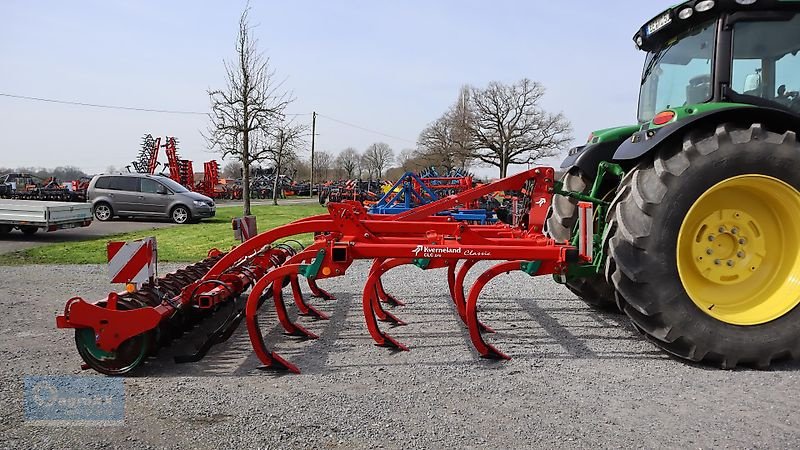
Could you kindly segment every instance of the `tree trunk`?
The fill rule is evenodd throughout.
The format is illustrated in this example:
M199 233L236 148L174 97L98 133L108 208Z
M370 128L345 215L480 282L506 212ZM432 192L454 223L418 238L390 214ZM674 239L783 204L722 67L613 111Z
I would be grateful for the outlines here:
M277 163L275 169L273 185L273 205L276 206L278 205L278 193L279 175L281 171L282 155L281 153L278 154Z
M250 175L249 144L249 134L246 130L243 134L242 144L243 144L242 160L243 170L243 216L251 215L250 190Z

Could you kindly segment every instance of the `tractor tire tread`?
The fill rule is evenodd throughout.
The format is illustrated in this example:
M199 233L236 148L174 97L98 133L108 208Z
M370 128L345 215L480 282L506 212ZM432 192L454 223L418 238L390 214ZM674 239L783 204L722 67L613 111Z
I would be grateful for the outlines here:
M697 178L697 170L714 170L714 162L735 156L757 167L759 152L744 153L749 145L768 145L773 158L780 158L779 164L800 161L800 147L793 132L776 133L765 130L759 123L739 129L730 124L721 124L714 129L687 134L679 145L665 145L655 151L655 155L644 159L624 178L609 210L608 225L610 231L607 243L606 278L614 287L617 305L647 338L666 351L680 358L730 369L743 365L764 369L779 360L800 358L800 341L792 331L792 321L800 320L800 307L769 323L749 327L745 332L740 327L716 320L696 307L685 292L678 276L675 261L655 247L666 242L658 240L665 231L666 210L674 207L675 193L684 189L688 171L694 167ZM778 333L774 338L765 338L771 333ZM750 333L754 340L748 341Z

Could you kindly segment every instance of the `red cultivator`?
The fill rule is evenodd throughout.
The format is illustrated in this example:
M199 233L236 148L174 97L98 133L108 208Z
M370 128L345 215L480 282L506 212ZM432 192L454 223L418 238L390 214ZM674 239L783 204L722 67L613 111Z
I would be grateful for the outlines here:
M522 271L530 275L565 274L569 265L588 261L574 246L553 241L538 232L504 225L472 225L454 221L436 213L467 204L488 193L504 190L526 191L530 198L527 224L543 224L555 188L552 168L536 168L491 184L469 190L404 213L389 216L371 215L357 202L331 203L327 214L306 218L260 234L224 254L213 251L207 260L147 285L135 293L115 294L93 305L79 298L71 299L56 324L62 328L76 328L76 341L81 355L89 366L104 373L122 374L139 365L147 354L175 334L175 328L195 316L210 313L250 290L242 309L235 312L200 351L184 360L198 360L210 346L227 338L242 319L246 321L250 340L259 359L266 367L299 373L299 369L269 349L265 343L258 317L259 309L271 299L281 326L291 335L313 339L318 337L301 325L290 320L281 290L289 284L299 316L327 319L326 315L307 303L300 289L299 277L305 278L314 297L334 298L315 284L317 280L344 275L355 260L372 260L369 276L363 290L363 311L368 330L377 345L402 350L409 349L379 328L379 322L404 323L383 305L403 305L382 289L381 276L391 269L404 265L413 265L425 270L446 269L450 295L475 347L484 358L509 358L484 340L482 333L493 331L477 319L477 303L482 289L496 276L512 271ZM463 288L467 272L477 263L486 260L502 261L482 273L468 292ZM299 250L283 243L288 237L315 232L316 239L312 245Z

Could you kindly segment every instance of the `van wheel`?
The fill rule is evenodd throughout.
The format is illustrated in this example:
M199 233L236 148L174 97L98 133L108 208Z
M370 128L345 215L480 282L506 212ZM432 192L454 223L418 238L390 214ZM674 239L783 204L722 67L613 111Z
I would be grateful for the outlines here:
M12 227L9 225L0 225L0 236L2 236L6 235L12 231Z
M172 210L171 215L172 221L177 224L183 224L187 223L191 221L191 214L188 209L184 206L177 206Z
M94 210L94 215L96 219L102 222L108 221L113 218L113 211L110 205L106 203L102 202L95 205Z

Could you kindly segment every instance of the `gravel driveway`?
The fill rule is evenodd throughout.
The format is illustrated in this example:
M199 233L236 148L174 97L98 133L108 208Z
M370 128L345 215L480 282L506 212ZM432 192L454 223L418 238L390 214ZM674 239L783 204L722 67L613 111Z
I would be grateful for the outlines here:
M198 363L175 366L170 356L182 352L180 343L163 350L157 359L148 361L141 375L125 379L126 417L122 427L41 427L22 424L22 377L26 375L77 374L96 376L91 372L81 372L71 333L54 327L54 317L73 294L95 300L109 291L104 266L0 267L0 334L0 410L0 448L122 448L157 447L226 448L427 448L616 447L661 448L753 447L796 448L800 445L799 363L785 363L770 371L722 371L673 361L642 338L622 316L593 312L548 278L532 279L520 274L501 277L486 288L481 318L499 331L489 339L515 359L500 363L478 359L449 299L443 272L401 268L385 276L387 290L409 303L395 312L410 324L389 331L413 350L394 353L374 346L364 326L359 294L368 266L354 264L349 277L319 283L339 297L333 302L313 301L333 317L328 321L300 320L322 338L305 342L282 336L275 328L274 316L266 313L262 324L273 348L302 368L303 375L280 375L259 371L244 328Z

